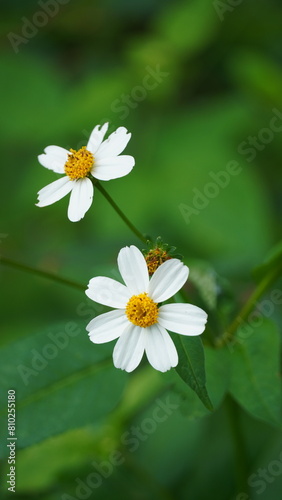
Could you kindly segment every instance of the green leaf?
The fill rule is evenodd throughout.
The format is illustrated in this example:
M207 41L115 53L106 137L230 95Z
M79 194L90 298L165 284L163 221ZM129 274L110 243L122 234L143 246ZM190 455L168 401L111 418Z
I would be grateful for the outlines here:
M276 326L268 320L261 318L261 322L259 326L254 326L246 329L245 325L238 330L237 335L237 341L232 348L231 363L232 370L230 391L233 396L242 407L256 418L281 427L281 397L282 393L281 388L280 361L280 337Z
M278 244L273 247L262 264L258 267L254 269L253 273L254 277L257 281L261 281L265 276L279 268L281 269L281 274L282 272L282 242L281 240Z
M194 337L188 337L180 335L174 336L174 342L178 352L179 360L178 364L175 370L188 386L189 386L195 391L205 407L211 411L213 410L213 406L208 395L206 387L205 365L204 352L201 340L198 336Z
M74 429L41 442L37 444L24 449L18 450L17 457L17 491L22 494L24 493L29 494L36 489L38 493L48 488L56 481L58 475L69 469L85 464L86 457L92 456L97 453L101 439L101 431L88 426L78 429ZM8 467L5 472L9 472Z
M0 352L0 384L2 388L2 394L7 394L8 389L14 389L16 393L16 425L17 447L22 448L57 434L89 424L93 424L99 419L113 410L120 400L127 378L126 373L113 367L112 360L112 345L108 344L95 346L90 342L84 327L80 328L77 323L71 322L51 329L47 332L41 333L9 345ZM7 398L1 397L0 422L3 429L7 429Z
M222 402L229 388L230 378L230 353L227 348L220 349L216 349L209 347L205 347L205 366L207 382L206 386L211 399L212 400L214 409L218 408ZM181 403L180 410L183 415L190 420L193 420L211 414L203 405L194 391L193 391L179 378L175 372L168 372L167 377L173 385L173 390L181 396Z

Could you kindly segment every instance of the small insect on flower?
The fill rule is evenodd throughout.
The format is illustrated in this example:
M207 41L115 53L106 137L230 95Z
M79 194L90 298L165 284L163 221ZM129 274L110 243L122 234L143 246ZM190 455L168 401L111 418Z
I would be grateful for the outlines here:
M104 277L96 277L90 280L86 294L91 300L116 309L98 316L91 320L87 327L91 341L96 344L108 342L118 338L113 353L113 360L116 367L131 372L138 366L145 351L149 362L155 369L164 372L178 364L178 355L173 342L167 330L184 335L192 336L199 335L204 331L208 315L200 308L191 304L179 303L159 304L170 298L181 289L188 277L189 269L179 259L171 258L160 265L150 279L146 260L140 251L134 246L121 248L118 257L118 266L125 285L110 278Z
M81 220L92 204L94 189L91 176L96 179L106 181L125 176L131 171L134 166L135 162L133 157L128 155L120 155L127 145L131 137L131 135L125 127L120 127L114 132L103 142L104 136L108 128L108 122L102 126L98 125L93 129L86 147L82 147L77 151L73 149L67 150L58 146L49 146L45 148L44 153L38 156L39 162L45 167L57 173L66 175L43 188L38 193L38 201L37 206L42 207L52 204L59 200L69 193L71 193L68 209L68 217L70 221L75 222Z

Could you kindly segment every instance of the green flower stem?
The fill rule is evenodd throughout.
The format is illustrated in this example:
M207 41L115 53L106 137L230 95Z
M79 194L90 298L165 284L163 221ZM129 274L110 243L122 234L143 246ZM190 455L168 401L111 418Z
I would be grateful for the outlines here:
M249 315L259 300L266 292L272 285L277 279L280 275L282 270L282 265L280 264L279 266L272 270L269 274L264 277L255 289L244 306L234 320L221 337L217 339L216 344L219 347L231 341L240 325L247 320Z
M1 256L0 263L19 270L29 273L34 274L40 277L46 278L71 287L81 290L85 290L86 286L82 284L73 281L56 275L47 271L42 270L20 263L8 258Z
M129 228L142 242L146 244L148 240L129 220L114 201L101 184L97 180L93 180L92 182L103 195L111 205L117 213Z
M247 481L248 467L248 459L246 449L245 441L240 420L240 409L238 405L230 395L227 395L225 402L225 408L229 424L230 431L233 442L234 450L235 472L236 470L237 484L238 490L248 494L249 489Z

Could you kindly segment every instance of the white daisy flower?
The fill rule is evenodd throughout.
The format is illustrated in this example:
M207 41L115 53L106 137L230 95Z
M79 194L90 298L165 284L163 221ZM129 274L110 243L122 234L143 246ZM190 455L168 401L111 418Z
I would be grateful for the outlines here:
M127 175L132 169L135 163L134 157L126 155L120 155L130 140L131 136L125 127L120 127L114 132L103 142L104 136L108 128L108 123L105 123L101 128L99 124L93 129L86 147L82 147L77 151L70 148L70 151L58 146L49 146L45 148L44 153L38 156L39 162L45 167L57 173L66 175L43 188L38 193L38 201L37 206L42 207L55 203L66 195L71 192L68 210L68 217L70 221L75 222L81 220L92 204L94 189L90 176L92 176L96 179L106 181Z
M141 252L134 246L122 248L118 256L118 266L125 285L106 277L96 277L90 280L86 294L91 299L103 305L116 308L115 310L99 315L90 321L86 328L92 342L97 344L111 341L118 338L113 353L113 360L116 367L131 372L138 366L145 350L149 362L155 369L164 372L178 364L178 354L173 342L167 330L184 335L200 335L204 330L208 315L200 308L190 304L174 303L158 305L171 297L181 289L188 277L189 269L180 260L172 258L161 264L150 279L146 262Z

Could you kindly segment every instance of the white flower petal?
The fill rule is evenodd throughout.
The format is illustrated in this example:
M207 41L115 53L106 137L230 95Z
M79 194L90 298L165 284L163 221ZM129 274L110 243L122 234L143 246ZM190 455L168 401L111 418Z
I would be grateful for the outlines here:
M66 175L41 189L38 193L38 201L37 206L42 207L47 206L54 203L62 198L66 195L72 190L74 186L74 182L70 180Z
M92 182L89 178L74 180L74 184L69 203L68 210L68 217L71 222L76 222L82 219L90 207L92 203L94 190Z
M124 311L119 310L115 310L100 315L96 317L90 321L86 328L89 333L89 337L92 342L97 344L104 343L111 341L117 338L124 332L128 325L128 321L125 315Z
M188 277L189 271L188 267L183 264L180 260L176 259L170 259L163 263L155 272L152 277L150 281L148 292L153 301L158 303L166 300L171 297L180 290L186 281Z
M139 364L142 358L144 351L145 346L144 333L144 329L140 327L130 324L127 328L122 334L116 344L113 353L113 360L115 366L129 372L133 371Z
M129 289L132 295L143 293L147 291L149 284L149 277L147 265L144 257L138 248L133 245L129 247L125 247L121 249L118 255L118 265L120 273L125 283Z
M96 302L110 307L121 308L125 308L127 303L131 296L131 294L127 287L117 281L110 278L104 277L96 277L91 279L88 285L88 288L85 293L91 299Z
M101 159L94 162L94 166L91 172L92 175L99 180L107 181L113 179L119 178L125 176L131 171L134 166L135 162L133 156L124 155L120 155L122 156L110 157Z
M94 155L100 146L103 140L105 134L108 128L108 123L105 123L103 126L97 125L93 130L88 141L86 149L92 153Z
M47 146L44 150L44 153L60 157L62 159L64 159L69 153L70 155L70 151L62 147L55 145L49 145L51 146Z
M158 321L161 326L175 333L194 336L203 333L207 319L207 314L199 307L189 304L173 303L175 304L167 304L160 307L159 310Z
M42 154L37 157L39 161L44 167L54 171L54 172L62 174L64 173L64 166L68 158L69 151L65 149L58 146L49 146L44 149L45 154Z
M119 127L116 131L111 134L100 146L96 153L96 160L101 159L107 157L111 157L119 155L123 151L127 145L131 137L131 133L128 133L126 127Z
M158 324L153 325L145 329L145 350L149 363L157 370L164 372L177 365L178 361L178 356L177 351L172 340L167 331Z

